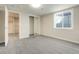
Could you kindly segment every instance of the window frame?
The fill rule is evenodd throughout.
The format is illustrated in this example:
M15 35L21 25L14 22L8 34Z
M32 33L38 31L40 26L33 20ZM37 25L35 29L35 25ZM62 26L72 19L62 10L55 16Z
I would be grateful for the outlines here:
M74 14L73 9L68 9L70 10L65 10L54 13L54 28L57 29L73 29L73 21L74 17L72 16L74 15L73 12ZM71 12L71 20L70 18L71 22L71 27L64 27L63 24L64 26L63 22L64 23L63 21L62 23L62 27L56 27L56 15L60 13L62 13L62 14L66 12ZM63 17L64 17L64 16L63 15Z

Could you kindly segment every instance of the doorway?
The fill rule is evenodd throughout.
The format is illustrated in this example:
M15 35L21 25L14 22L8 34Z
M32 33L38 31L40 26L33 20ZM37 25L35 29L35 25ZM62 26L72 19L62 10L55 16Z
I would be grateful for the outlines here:
M19 13L11 12L7 13L9 14L8 17L8 36L13 38L14 37L18 37L19 39Z
M29 16L29 20L30 28L30 36L34 36L34 17L33 16Z

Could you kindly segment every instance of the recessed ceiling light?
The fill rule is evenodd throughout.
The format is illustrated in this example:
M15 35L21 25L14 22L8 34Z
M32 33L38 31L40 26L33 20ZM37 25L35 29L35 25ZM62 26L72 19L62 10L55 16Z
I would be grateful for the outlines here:
M38 8L42 5L40 4L31 4L31 6L35 8Z

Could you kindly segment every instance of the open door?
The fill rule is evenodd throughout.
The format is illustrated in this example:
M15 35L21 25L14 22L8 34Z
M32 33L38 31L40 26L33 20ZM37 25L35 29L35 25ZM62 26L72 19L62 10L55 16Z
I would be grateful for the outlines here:
M10 12L9 13L9 14L8 18L9 16L8 25L8 33L9 37L19 37L19 14L18 13Z

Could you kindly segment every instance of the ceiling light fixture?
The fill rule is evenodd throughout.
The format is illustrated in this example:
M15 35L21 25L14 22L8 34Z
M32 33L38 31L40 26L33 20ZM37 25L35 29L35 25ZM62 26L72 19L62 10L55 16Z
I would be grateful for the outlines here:
M41 4L31 4L32 7L37 8L41 6Z

